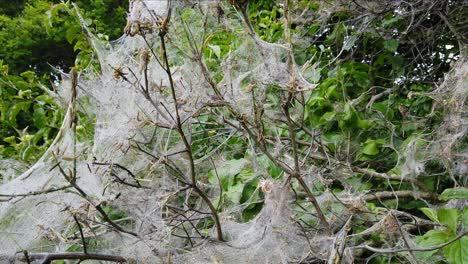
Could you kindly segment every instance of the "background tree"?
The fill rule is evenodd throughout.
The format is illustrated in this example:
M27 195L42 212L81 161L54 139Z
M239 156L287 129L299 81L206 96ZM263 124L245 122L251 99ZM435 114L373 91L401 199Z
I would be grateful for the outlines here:
M72 68L81 69L87 66L92 60L93 52L87 41L75 14L69 11L69 3L63 4L59 1L38 0L34 1L1 1L0 6L0 58L2 67L0 87L0 95L2 99L0 106L0 155L6 158L15 157L28 162L36 161L54 138L61 121L62 115L53 100L40 86L49 87L59 80L59 74L54 67L67 72ZM106 40L118 38L122 34L122 30L125 23L125 13L128 8L128 1L124 0L96 1L85 1L75 2L83 7L82 11L91 31Z

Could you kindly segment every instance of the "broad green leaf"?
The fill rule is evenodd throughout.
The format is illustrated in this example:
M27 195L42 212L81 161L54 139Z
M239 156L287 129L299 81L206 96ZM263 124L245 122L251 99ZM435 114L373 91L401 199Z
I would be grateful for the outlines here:
M393 17L389 19L385 19L383 20L381 25L384 27L386 27L392 25L397 22L401 20L402 20L402 16L393 16Z
M255 217L261 210L263 206L263 203L254 203L256 204L252 204L248 207L242 212L242 216L244 220L245 221L249 221Z
M310 101L308 103L309 106L312 106L316 105L320 106L321 105L325 102L325 98L321 97L312 97Z
M29 88L28 90L21 90L18 92L18 96L21 98L29 98L31 96L32 92Z
M325 133L322 137L326 142L334 144L340 144L343 140L343 135L339 133Z
M41 107L36 107L36 108L33 115L34 124L38 129L45 127L47 122L46 119L46 115L44 109Z
M445 230L431 230L422 236L417 238L417 242L420 247L430 247L437 246L444 243L448 240L450 239L450 233ZM423 258L427 258L433 255L438 251L436 250L432 250L434 251L419 252L415 253L419 256Z
M20 112L29 108L30 103L28 102L18 102L11 107L8 113L8 120L12 125L16 127L17 125L16 121L16 117Z
M230 160L216 167L216 172L213 170L208 174L208 179L210 183L214 184L218 184L218 180L216 175L217 174L220 179L222 188L226 191L230 186L234 185L235 176L240 173L243 169L246 163L246 159L239 159L237 160Z
M371 81L368 74L365 72L354 72L353 77L356 81L359 86L363 88L365 88L369 86L371 82Z
M324 98L330 99L334 98L338 99L339 97L337 90L336 91L337 86L336 85L332 85L328 87L324 96L326 97Z
M269 175L270 176L275 179L276 179L281 175L282 171L282 169L281 168L276 166L266 155L263 155L256 159L257 160L260 166L267 170Z
M377 144L376 142L372 140L364 145L364 146L361 150L362 153L368 155L375 155L379 153L379 149Z
M384 101L375 103L372 106L372 108L377 110L383 113L387 118L392 119L393 119L395 115L394 112L391 107L392 107L391 103L387 100Z
M247 168L243 169L236 177L236 180L244 181L247 180L252 177L253 173L253 170L249 168Z
M20 90L28 90L30 88L30 84L24 81L20 80L15 82L15 86Z
M366 130L372 127L373 126L373 122L369 120L358 119L358 127Z
M235 204L239 204L241 198L244 185L243 183L238 183L238 184L231 186L230 186L225 194L226 200L227 200Z
M420 209L427 217L433 221L437 222L438 224L439 220L437 214L437 213L434 209L428 208L420 208Z
M448 227L455 233L457 229L457 225L459 217L461 216L459 210L455 208L450 209L444 208L442 208L438 210L437 215L438 218L440 223Z
M30 71L27 71L23 72L19 75L25 78L30 82L33 82L36 75L35 72Z
M399 40L392 39L384 41L384 48L389 51L391 52L395 52L397 50L398 46L398 41Z
M312 83L318 83L320 79L321 75L320 73L320 69L318 69L314 67L309 67L309 68L305 70L303 74L306 79Z
M243 203L249 201L255 201L259 200L260 192L257 187L258 185L259 180L257 179L254 180L245 184L245 185L243 189L241 198L240 203ZM254 207L255 205L256 204L251 204L245 209L249 209Z
M35 99L38 104L50 104L54 105L55 103L55 102L49 95L45 94L39 96Z
M66 39L70 44L74 42L77 38L81 36L81 31L80 27L70 27L66 32L66 36L65 34Z
M443 248L444 255L450 264L464 264L468 263L468 237L465 236L458 240Z
M333 112L328 112L323 115L321 119L326 121L328 122L332 120L333 120L334 116L335 118L336 112L332 111Z
M3 141L8 143L12 144L16 142L16 137L14 136L11 136L3 138Z
M439 198L443 200L460 199L468 199L468 188L464 187L461 187L457 188L453 188L445 189L439 197Z
M73 48L74 51L81 50L85 50L89 45L87 41L83 40L78 40L75 44Z
M346 103L344 107L342 120L350 120L352 118L354 110L350 104L351 103Z

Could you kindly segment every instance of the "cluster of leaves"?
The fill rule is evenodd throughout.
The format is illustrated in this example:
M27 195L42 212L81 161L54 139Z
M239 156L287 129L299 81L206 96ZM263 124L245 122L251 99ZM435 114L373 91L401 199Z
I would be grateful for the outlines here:
M0 56L9 67L11 74L18 74L29 69L35 71L40 75L51 71L50 65L60 67L65 69L72 66L75 55L72 47L66 40L63 35L58 35L52 36L47 34L45 27L47 18L46 13L51 8L52 3L48 1L25 1L23 8L19 4L18 11L14 16L8 16L4 14L0 14L0 39L3 44L0 48ZM2 1L6 3L12 1Z
M0 135L2 135L0 149L0 155L6 157L10 157L29 162L37 160L51 142L62 122L62 112L58 110L54 100L48 95L43 93L43 90L39 87L41 79L33 71L26 71L18 75L8 75L8 65L3 65L0 60L1 91L0 89L0 120L1 124L0 129Z
M456 208L441 208L437 210L430 208L420 208L421 211L430 219L441 226L441 228L428 231L428 232L418 238L417 241L420 246L426 247L437 246L447 242L455 238L460 230L465 231L468 226L468 207L464 207L463 212ZM443 254L450 263L465 263L468 255L467 249L468 243L468 237L465 236L442 248ZM463 199L468 199L468 190L465 188L448 188L439 197L444 200ZM437 253L437 249L432 251L422 252L418 253L420 258L429 261Z
M64 2L48 0L1 1L0 6L0 57L2 58L0 76L0 156L7 158L14 158L30 163L38 159L54 137L61 122L63 113L48 94L41 88L59 80L52 67L67 71L73 67L77 70L85 69L93 60L93 52L83 32L76 13L69 2ZM128 7L128 0L82 0L75 3L82 8L81 12L91 32L96 34L103 40L114 39L121 35L125 21L125 13ZM89 122L84 122L86 129L78 128L85 135L93 124Z

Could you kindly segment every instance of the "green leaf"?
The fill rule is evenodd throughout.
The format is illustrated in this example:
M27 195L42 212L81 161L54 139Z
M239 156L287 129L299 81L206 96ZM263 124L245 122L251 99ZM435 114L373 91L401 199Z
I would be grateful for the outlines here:
M468 188L464 187L461 187L457 188L453 188L445 189L439 197L439 198L443 200L460 199L468 199Z
M7 137L3 138L3 141L8 143L13 144L16 142L16 137L14 136L9 136L11 137Z
M315 105L320 106L324 104L326 102L325 98L321 97L312 97L310 101L308 103L309 106L313 106Z
M33 116L34 124L38 129L45 127L47 122L46 121L46 115L44 109L41 107L37 107L34 112Z
M27 71L23 72L19 75L25 78L30 82L33 82L36 75L35 72L30 71Z
M337 90L337 86L336 85L332 85L328 87L324 96L326 97L324 98L330 99L334 98L338 99L339 97Z
M376 141L372 140L365 144L361 151L363 154L370 155L375 155L379 153L379 149L377 144Z
M230 160L221 165L217 167L216 171L211 171L208 175L208 179L210 183L218 185L218 180L216 174L217 173L220 179L223 190L227 190L230 186L234 185L235 176L240 173L243 169L246 163L246 159L240 159L236 160Z
M30 158L33 153L34 147L31 145L27 145L24 149L21 154L21 159L26 161Z
M208 47L213 51L217 58L221 58L221 50L219 46L218 45L214 45L208 44Z
M73 48L74 51L80 50L84 50L88 48L89 46L88 42L84 40L78 40L75 44Z
M427 217L433 221L437 222L438 223L439 223L439 219L438 218L437 213L434 209L428 208L420 208L420 209Z
M465 236L458 240L443 248L444 255L450 264L464 264L468 263L468 237Z
M17 81L16 80L15 85L19 90L28 90L30 88L30 84L24 81L20 80L21 81Z
M366 130L372 127L373 126L373 122L369 120L358 119L358 127L363 129Z
M45 104L49 104L54 105L55 103L55 102L49 95L45 94L39 96L35 99L37 103L42 105Z
M351 103L346 103L344 107L342 120L349 120L353 117L354 111L354 110L350 104Z
M231 186L230 186L225 194L226 200L227 200L235 204L239 204L241 198L244 185L243 183L238 183L238 184Z
M442 208L438 210L437 214L438 220L439 218L440 223L446 226L455 233L456 233L458 220L461 215L458 209L454 208L450 209L444 208Z
M18 96L21 98L29 98L31 96L32 92L29 88L28 90L21 90L18 92Z
M82 35L81 27L77 26L72 26L71 28L70 26L66 32L66 33L65 37L67 41L71 44L76 40L82 36L81 33Z
M334 116L335 118L336 112L332 111L333 112L328 112L323 115L321 119L326 121L328 122L332 120L333 120Z
M236 177L236 180L243 181L247 180L251 178L253 174L253 170L249 168L247 168L243 169Z
M450 239L450 233L447 232L447 230L431 230L422 236L417 238L417 242L420 247L430 247L437 246L444 243L448 240ZM417 252L417 255L421 257L422 258L427 258L433 255L438 251L436 250L432 250L434 251L421 252Z
M353 77L356 81L359 86L365 88L369 86L371 82L371 81L367 72L354 72Z
M274 164L266 155L262 155L257 159L260 165L261 166L268 171L269 176L270 176L275 179L276 179L281 175L282 171L282 169Z
M78 252L82 250L80 245L78 244L74 244L65 250L68 252ZM58 263L60 263L59 261ZM64 261L63 263L65 263Z
M333 133L329 132L322 135L323 139L328 143L331 143L337 145L337 144L341 144L343 141L343 135L339 133Z
M392 39L384 41L384 48L389 51L391 52L395 52L397 50L398 46L398 41L399 40Z
M15 104L10 108L8 115L9 122L14 126L16 127L17 125L16 121L16 117L20 112L29 108L30 103L28 102L19 102Z
M399 21L402 20L402 16L395 16L389 19L385 19L383 20L381 25L384 27L387 27L394 24Z
M318 69L314 67L308 67L304 72L303 74L306 79L312 83L318 83L320 79L321 76L320 69Z
M392 119L393 119L395 115L391 107L391 102L390 102L387 100L384 101L372 104L372 108L379 111L384 114L387 118Z
M248 201L255 201L259 200L260 193L257 187L258 185L259 179L254 179L256 180L251 181L246 184L245 185L243 189L241 198L240 203L244 203ZM245 209L250 209L254 207L256 205L252 203Z

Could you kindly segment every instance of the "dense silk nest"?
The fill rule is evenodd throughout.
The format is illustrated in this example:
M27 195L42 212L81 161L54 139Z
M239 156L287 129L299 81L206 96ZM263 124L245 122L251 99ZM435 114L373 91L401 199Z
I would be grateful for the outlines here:
M434 108L445 108L443 121L433 133L417 138L398 151L398 176L349 166L312 148L307 155L298 160L292 143L273 131L260 134L255 120L264 118L267 122L294 123L302 114L296 109L285 115L289 102L279 94L311 93L317 86L309 75L314 65L306 69L295 62L291 43L269 43L260 38L246 19L241 1L233 1L236 12L227 16L219 15L219 8L232 9L231 4L214 1L201 1L195 6L190 6L188 1L173 1L170 9L166 1L143 1L133 0L131 4L125 36L107 44L92 36L83 21L83 30L87 33L99 59L100 72L91 67L85 72L65 74L54 95L67 111L62 126L54 142L39 161L20 175L11 169L0 186L0 261L27 261L23 253L83 251L80 235L86 237L88 251L120 256L137 263L307 263L344 260L350 262L362 253L359 237L371 232L387 233L394 247L417 247L408 230L398 228L401 219L410 214L389 208L380 214L365 217L366 201L375 199L373 195L345 185L345 191L335 194L328 190L312 193L330 225L328 232L311 200L307 190L301 188L300 178L307 186L326 185L325 169L318 167L308 160L317 159L328 165L326 174L343 180L354 173L413 184L415 198L430 202L432 198L422 189L417 177L424 173L428 160L439 160L459 185L466 185L466 150L460 142L466 140L467 124L466 105L468 68L465 57L461 56L441 84L425 95L434 99ZM237 43L225 52L214 46L201 48L218 23L222 23L227 31L236 34ZM234 178L245 183L256 182L247 199L240 198L247 189L230 190L221 211L220 206L224 182ZM95 119L95 129L93 139L77 138L77 111ZM224 151L236 152L228 146L234 137L246 137L248 155L234 161L228 160ZM351 227L354 217L374 223L365 231L352 234ZM310 18L309 14L292 7L283 23ZM208 51L220 58L218 68L208 67L201 57ZM307 217L315 226L306 226L298 213L297 199L309 212ZM274 178L264 164L272 161L283 170L282 176ZM257 213L246 219L243 211L261 203ZM196 142L214 137L218 139L198 150ZM214 213L218 217L224 241L220 241ZM192 147L189 157L181 132ZM285 29L285 40L298 37ZM168 26L164 46L160 37ZM331 213L338 207L342 208L339 216ZM275 104L271 98L276 92L279 103ZM408 260L414 259L411 253L405 253ZM170 75L166 69L166 57L170 67ZM191 181L191 172L196 176L196 182ZM202 196L212 200L210 206Z

